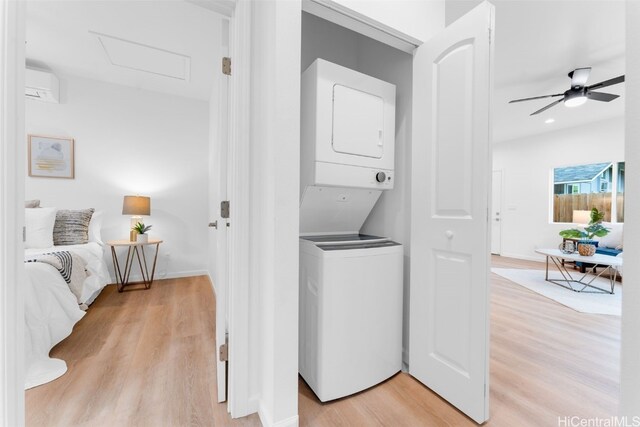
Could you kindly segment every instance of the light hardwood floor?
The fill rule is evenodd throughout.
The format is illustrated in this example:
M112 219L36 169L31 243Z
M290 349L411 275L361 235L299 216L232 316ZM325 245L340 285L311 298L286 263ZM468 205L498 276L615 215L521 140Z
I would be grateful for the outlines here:
M238 420L229 420L224 405L215 403L214 299L205 276L187 279L156 281L151 290L118 294L113 287L107 288L76 327L72 335L52 350L52 356L66 359L70 372L52 383L27 391L27 424L31 426L103 426L261 425L255 415ZM558 416L607 417L617 414L619 371L620 317L581 314L511 283L498 275L492 275L491 322L491 419L486 426L558 426ZM475 424L409 375L400 373L382 384L351 397L325 404L320 404L303 380L299 381L300 426L471 426ZM544 269L544 264L493 257L495 267Z

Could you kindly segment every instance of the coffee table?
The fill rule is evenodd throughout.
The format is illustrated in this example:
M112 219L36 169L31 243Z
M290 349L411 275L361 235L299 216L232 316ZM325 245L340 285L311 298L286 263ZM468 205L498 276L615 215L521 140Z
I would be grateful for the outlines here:
M572 254L566 254L557 249L536 249L535 252L546 256L546 263L545 280L549 282L566 288L575 292L596 293L603 293L614 294L614 288L618 272L618 267L622 267L623 259L621 258L598 254L591 256L582 256L576 253ZM579 273L579 277L574 277L562 262L565 261L576 261L591 264L587 269L585 273ZM597 278L603 276L605 272L609 272L610 289L604 289L592 284ZM549 259L554 263L563 278L549 278ZM600 273L596 274L596 267L604 267Z

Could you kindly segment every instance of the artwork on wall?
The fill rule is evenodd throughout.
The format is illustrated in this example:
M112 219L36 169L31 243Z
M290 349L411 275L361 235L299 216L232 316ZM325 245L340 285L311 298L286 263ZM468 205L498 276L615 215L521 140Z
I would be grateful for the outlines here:
M74 176L74 139L71 138L28 135L28 148L29 176L34 177L68 178L73 180Z

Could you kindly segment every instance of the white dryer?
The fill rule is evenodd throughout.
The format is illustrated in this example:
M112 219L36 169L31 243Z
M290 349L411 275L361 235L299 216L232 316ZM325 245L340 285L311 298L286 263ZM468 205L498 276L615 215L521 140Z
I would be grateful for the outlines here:
M300 317L299 373L322 402L343 397L376 385L400 371L402 363L402 305L403 249L401 245L385 238L354 234L350 235L329 235L300 237Z
M301 90L301 188L311 185L367 188L381 190L392 189L394 181L395 123L395 85L318 58L302 73Z

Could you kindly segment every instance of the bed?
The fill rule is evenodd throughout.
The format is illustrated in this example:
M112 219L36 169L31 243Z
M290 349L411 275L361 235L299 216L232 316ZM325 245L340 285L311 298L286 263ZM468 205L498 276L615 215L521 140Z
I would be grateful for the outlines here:
M48 357L50 350L57 344L71 334L74 326L84 315L87 308L111 280L104 258L104 246L100 238L100 215L90 215L90 231L86 230L86 243L47 245L55 240L47 235L57 224L55 220L57 210L53 210L54 220L51 219L51 208L42 208L34 213L35 209L26 209L25 220L27 231L25 255L25 355L26 367L25 390L51 381L63 375L67 371L66 361ZM42 260L56 254L68 254L83 275L76 277L77 286L73 291L68 279L55 266Z

